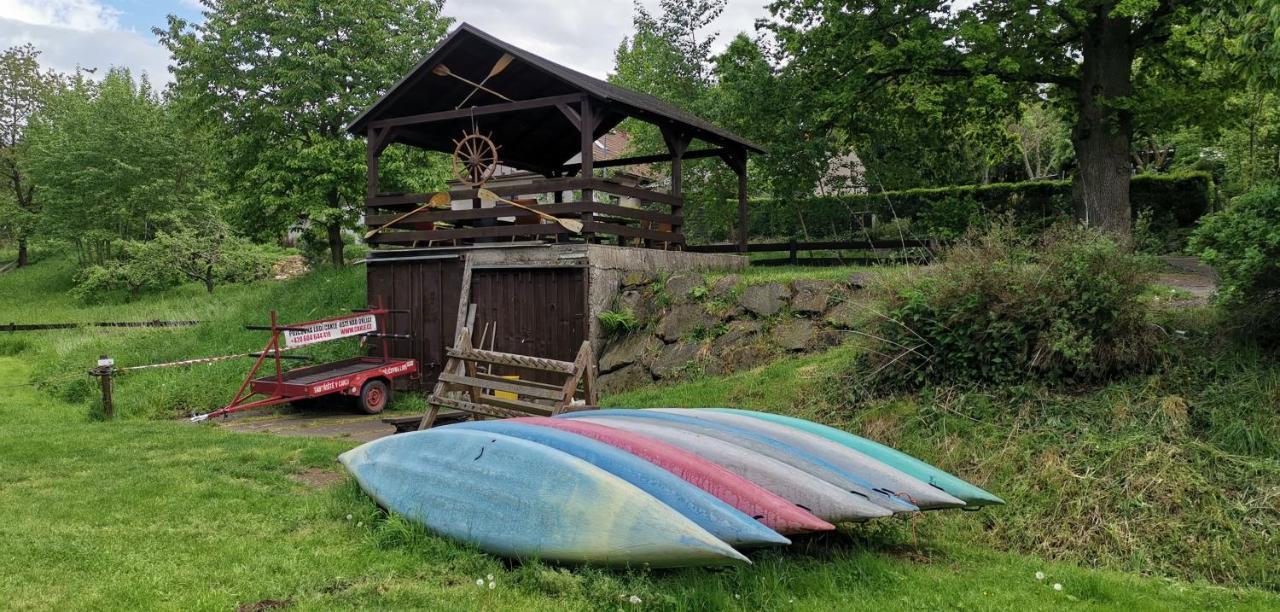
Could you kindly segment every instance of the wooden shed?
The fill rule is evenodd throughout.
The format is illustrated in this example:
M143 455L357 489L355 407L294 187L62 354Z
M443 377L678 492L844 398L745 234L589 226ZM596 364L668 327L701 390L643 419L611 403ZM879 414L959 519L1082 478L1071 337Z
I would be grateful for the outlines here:
M394 329L414 336L394 343L395 354L419 359L425 384L433 381L470 303L477 309L473 329L478 341L502 351L570 361L583 340L602 341L597 314L609 308L622 276L628 272L667 273L745 266L745 257L686 252L683 222L682 164L685 159L719 158L738 174L740 245L745 253L747 155L764 151L752 143L658 99L579 73L499 40L463 23L402 79L346 128L367 138L367 226L384 229L369 240L376 248L367 261L369 299L408 313L395 315ZM527 182L495 184L489 190L502 198L529 204L545 215L579 221L583 231L574 232L520 207L481 202L478 189L464 185L449 191L449 201L472 201L472 206L419 210L433 194L385 192L379 189L379 156L393 143L452 154L462 134L482 132L497 145L503 166L530 173ZM596 161L594 143L628 117L657 125L666 140L666 153ZM670 188L664 193L609 179L603 169L657 163L671 163ZM611 201L610 195L640 204L625 207Z

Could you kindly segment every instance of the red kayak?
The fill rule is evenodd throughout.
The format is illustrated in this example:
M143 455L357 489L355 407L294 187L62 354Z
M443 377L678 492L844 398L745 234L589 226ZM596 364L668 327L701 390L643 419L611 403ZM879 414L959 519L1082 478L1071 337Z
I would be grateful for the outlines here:
M659 441L629 432L583 421L542 417L522 417L511 420L552 428L577 434L608 444L644 459L674 474L709 493L781 534L834 530L833 525L760 486L692 453Z

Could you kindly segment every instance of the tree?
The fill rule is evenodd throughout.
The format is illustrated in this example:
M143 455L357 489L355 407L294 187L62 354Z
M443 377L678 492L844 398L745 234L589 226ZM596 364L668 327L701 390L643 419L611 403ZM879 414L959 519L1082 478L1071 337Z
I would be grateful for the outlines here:
M1072 142L1079 167L1074 179L1077 214L1088 224L1123 236L1129 233L1131 221L1128 200L1136 66L1176 64L1177 54L1198 50L1167 44L1176 34L1211 17L1229 17L1223 6L1268 6L1260 0L1229 0L1201 4L1188 0L982 0L955 12L949 0L803 0L772 3L774 21L770 24L795 66L832 97L854 104L869 92L919 83L976 83L995 79L1009 86L1019 99L1029 100L1047 91L1073 117ZM1254 31L1269 32L1264 25L1253 24Z
M127 69L112 68L99 83L78 74L65 90L49 98L43 109L31 117L26 136L25 165L31 180L42 194L44 234L76 245L82 263L102 263L115 256L113 247L118 240L149 240L174 213L203 211L211 205L201 198L209 188L202 142L170 110L144 77L136 81Z
M8 48L0 53L0 172L4 185L0 187L0 193L7 193L8 197L0 198L0 231L16 239L18 246L17 267L23 267L29 263L28 245L30 236L35 229L41 209L35 186L23 170L21 159L25 133L30 117L41 109L48 98L58 88L61 78L56 72L41 70L38 61L39 53L31 44Z
M1011 121L1008 128L1015 140L1022 159L1023 167L1028 180L1038 180L1052 178L1061 168L1070 148L1069 129L1066 124L1049 105L1041 102L1023 105L1020 115L1016 121Z
M343 127L432 48L452 21L440 14L443 0L381 0L317 3L311 0L202 0L206 20L195 25L171 14L167 28L154 31L174 56L175 90L189 112L217 131L229 156L225 164L244 226L260 237L280 234L299 220L325 228L333 265L343 265L343 229L354 224L363 208L365 146L346 135Z

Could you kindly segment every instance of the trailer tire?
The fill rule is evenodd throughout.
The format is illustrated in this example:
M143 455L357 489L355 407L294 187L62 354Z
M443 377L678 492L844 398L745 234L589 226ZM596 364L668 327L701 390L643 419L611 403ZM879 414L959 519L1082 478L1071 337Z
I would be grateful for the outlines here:
M391 395L391 389L384 380L374 379L366 382L361 389L357 404L358 408L366 414L377 414L382 412L390 401Z

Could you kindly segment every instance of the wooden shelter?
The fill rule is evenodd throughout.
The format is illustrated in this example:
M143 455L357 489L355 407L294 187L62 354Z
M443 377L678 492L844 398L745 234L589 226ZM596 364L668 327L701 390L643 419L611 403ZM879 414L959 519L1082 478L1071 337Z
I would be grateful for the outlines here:
M444 366L447 348L463 326L475 331L477 348L572 362L584 340L598 350L603 340L596 315L609 308L625 270L664 273L746 265L744 257L685 252L681 179L683 160L718 157L738 174L741 249L746 252L746 157L762 148L658 99L584 75L499 40L464 23L348 127L350 133L366 135L368 172L366 225L383 229L368 240L377 247L368 258L368 294L396 312L395 329L408 330L414 339L392 341L394 354L418 358L423 384L433 384ZM423 208L433 194L383 192L379 188L379 156L393 143L451 154L464 133L491 135L502 165L529 173L527 181L485 183L485 187L502 198L519 201L548 216L582 223L580 234L520 207L481 201L478 188L451 188L447 207ZM666 138L666 153L598 160L594 143L628 117L655 124ZM670 190L662 192L603 177L602 168L671 163ZM628 200L629 207L609 202L604 193ZM542 380L540 372L527 371L530 380ZM464 320L473 305L476 319Z
M682 161L710 157L720 158L738 174L739 238L745 253L746 235L747 155L764 152L759 146L661 100L586 75L527 52L463 23L444 39L427 57L346 128L367 138L367 224L377 228L428 200L429 194L383 193L379 192L379 157L389 144L398 143L451 154L460 136L474 129L489 135L499 147L502 165L534 172L544 178L536 184L494 190L500 197L549 194L554 201L539 207L543 212L560 217L574 217L584 224L582 236L590 242L616 238L622 245L641 240L647 246L681 249L685 243L683 224ZM379 233L370 242L383 245L503 238L570 238L570 232L555 224L495 223L497 217L532 217L511 207L482 208L477 199L472 210L435 210L418 212L395 225L406 229ZM660 128L667 145L667 153L596 161L592 143L629 117L648 122ZM654 163L671 163L671 186L668 194L625 186L594 176L599 168ZM644 208L625 208L596 201L596 191L637 199L649 205ZM477 195L472 189L451 192L453 199L471 199ZM565 191L580 194L576 201L562 202ZM708 146L690 149L695 140ZM487 77L502 63L500 73ZM577 155L581 162L566 163Z

